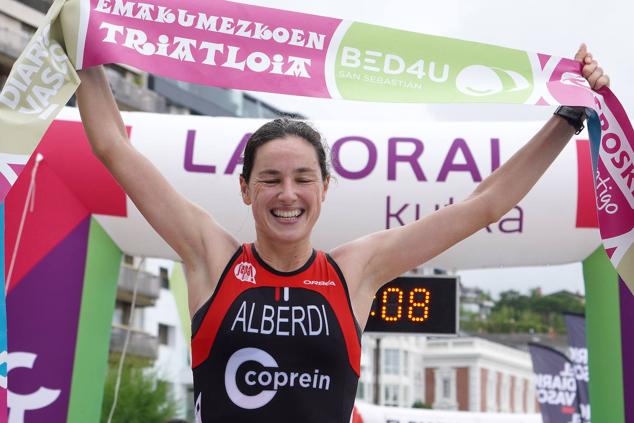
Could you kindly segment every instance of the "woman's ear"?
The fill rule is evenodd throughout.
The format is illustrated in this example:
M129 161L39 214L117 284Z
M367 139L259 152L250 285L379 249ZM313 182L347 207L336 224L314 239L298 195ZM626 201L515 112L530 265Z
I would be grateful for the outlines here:
M327 176L324 181L323 184L322 198L322 202L325 201L330 181L330 176Z
M249 193L249 189L248 184L245 179L244 176L240 175L240 186L241 194L243 202L247 205L251 205L251 201Z

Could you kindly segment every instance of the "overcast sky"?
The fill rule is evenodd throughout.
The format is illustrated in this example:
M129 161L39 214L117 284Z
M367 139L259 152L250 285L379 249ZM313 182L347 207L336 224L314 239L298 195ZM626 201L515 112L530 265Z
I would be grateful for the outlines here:
M302 2L295 0L243 0L239 2L359 21L425 33L482 42L530 51L547 53L564 57L573 57L581 41L588 43L590 50L611 77L613 89L627 110L634 114L634 61L631 56L634 27L631 22L634 10L633 3L623 0L590 1L586 0L569 0L520 2L504 0L445 0L436 2L415 0L323 0L311 2ZM284 110L298 112L315 120L353 120L394 121L405 119L432 120L450 120L455 118L465 120L546 120L553 109L529 106L489 105L407 105L356 103L351 108L351 102L326 100L260 93L252 94ZM517 289L524 292L538 285L546 293L564 289L584 293L580 263L560 266L488 270L476 270L460 272L464 284L480 286L496 295L505 289Z

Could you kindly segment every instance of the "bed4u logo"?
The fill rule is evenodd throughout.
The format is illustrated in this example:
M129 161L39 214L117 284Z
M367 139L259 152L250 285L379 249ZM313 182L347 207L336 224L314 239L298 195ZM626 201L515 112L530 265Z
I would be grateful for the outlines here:
M256 285L255 275L256 277L256 269L251 263L247 262L240 262L235 266L234 270L234 274L237 279L244 282L248 282Z

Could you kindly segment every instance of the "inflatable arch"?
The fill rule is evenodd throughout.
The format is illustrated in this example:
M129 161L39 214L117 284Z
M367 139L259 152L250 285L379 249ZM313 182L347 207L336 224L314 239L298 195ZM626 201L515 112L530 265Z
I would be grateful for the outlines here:
M5 200L5 268L11 271L7 295L9 355L15 360L8 379L11 413L28 417L23 421L98 421L108 352L109 336L121 253L177 259L174 253L158 238L100 163L92 155L75 109L66 109L50 128L36 150L43 158L37 165L33 212L27 214L15 262L11 264L37 153L33 155ZM397 124L319 122L315 124L325 136L337 161L332 171L337 180L331 187L314 240L317 247L327 249L359 235L408 222L467 196L478 182L512 154L539 127L540 123L505 123ZM615 273L600 245L595 216L584 211L593 201L589 146L583 135L573 141L531 193L503 219L425 265L453 269L539 265L584 261L593 413L596 421L624 422L624 412L632 407L631 364L624 358L634 354L631 338L634 304L631 294ZM177 189L210 211L223 225L242 241L254 239L249 209L241 203L238 187L242 148L249 134L263 122L256 120L123 113L132 144L150 158Z

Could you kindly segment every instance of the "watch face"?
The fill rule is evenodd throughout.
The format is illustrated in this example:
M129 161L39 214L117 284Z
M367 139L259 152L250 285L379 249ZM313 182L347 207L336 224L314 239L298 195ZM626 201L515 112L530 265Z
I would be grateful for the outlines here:
M455 335L458 331L458 277L439 276L441 277L400 277L383 286L375 296L364 332L369 332L448 335Z

